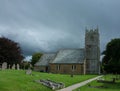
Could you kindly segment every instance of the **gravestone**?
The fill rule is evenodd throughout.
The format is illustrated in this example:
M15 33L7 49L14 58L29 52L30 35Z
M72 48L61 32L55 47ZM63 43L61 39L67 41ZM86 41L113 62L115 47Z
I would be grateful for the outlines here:
M2 65L2 70L7 69L7 62L3 62Z
M107 87L103 85L101 86L102 85L98 86L91 86L91 84L88 84L88 87L93 88L107 88Z
M42 80L35 80L35 81L44 85L52 89L53 90L55 90L60 89L65 87L64 83L58 82L53 81L48 79L46 80L42 79L44 80L40 79Z
M15 69L15 64L13 64L12 69Z
M10 68L10 63L9 65L9 70Z
M106 83L115 83L115 78L112 78L111 82L110 80L99 80L98 78L97 82Z
M21 69L18 67L20 67L18 63L17 66L17 70Z
M30 68L32 68L33 67L30 63Z
M26 70L26 74L31 75L32 74L32 70L29 68L30 69Z

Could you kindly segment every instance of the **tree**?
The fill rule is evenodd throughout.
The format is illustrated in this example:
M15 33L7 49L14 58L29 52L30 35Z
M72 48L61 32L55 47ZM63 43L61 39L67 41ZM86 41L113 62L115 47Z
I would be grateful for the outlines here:
M31 64L34 66L35 63L38 62L39 58L40 59L42 55L42 53L34 53L32 56Z
M113 73L120 73L120 69L119 71L120 67L120 38L115 39L112 40L107 44L106 49L103 53L105 56L103 58L103 62L102 60L103 67L106 72Z
M5 62L7 62L9 64L15 64L13 63L17 64L15 63L21 63L22 59L24 58L22 54L21 53L21 49L18 43L15 42L9 39L4 37L0 37L0 63Z

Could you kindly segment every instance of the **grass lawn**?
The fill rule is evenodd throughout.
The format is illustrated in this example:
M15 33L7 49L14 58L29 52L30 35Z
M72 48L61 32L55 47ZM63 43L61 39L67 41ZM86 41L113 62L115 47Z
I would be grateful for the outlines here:
M111 83L113 84L107 83L99 83L96 81L91 82L90 85L93 86L104 86L107 88L94 88L88 87L88 84L79 88L73 91L120 91L120 79L115 81L117 82L115 83ZM115 75L107 75L103 77L105 80L113 80L111 78L115 77Z
M54 81L61 82L62 82L66 85L64 86L69 86L76 83L86 80L90 78L92 78L98 75L74 75L73 79L70 75L53 74L44 73L36 72L32 72L33 75L27 75L26 76L25 71L21 70L17 71L19 70L5 70L1 71L0 69L0 91L52 91L51 89L44 86L38 83L34 82L34 80L45 79L50 79Z

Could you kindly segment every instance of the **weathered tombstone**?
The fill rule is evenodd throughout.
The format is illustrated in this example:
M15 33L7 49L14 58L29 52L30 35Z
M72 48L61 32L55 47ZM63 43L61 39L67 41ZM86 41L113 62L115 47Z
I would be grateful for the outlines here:
M30 63L30 68L32 68L33 67Z
M7 62L3 62L2 65L2 70L7 69Z
M10 68L10 63L9 65L9 70Z
M15 64L13 64L12 69L15 69Z
M65 87L65 85L64 84L60 82L56 82L48 79L46 80L42 79L44 80L40 79L42 80L35 80L35 81L44 85L51 88L51 89L55 90L60 89Z
M32 74L32 70L29 68L30 69L26 70L26 74L31 75Z
M110 80L97 80L97 82L106 83L115 83L115 78L112 78L111 82Z
M21 69L19 68L19 64L17 64L17 70Z

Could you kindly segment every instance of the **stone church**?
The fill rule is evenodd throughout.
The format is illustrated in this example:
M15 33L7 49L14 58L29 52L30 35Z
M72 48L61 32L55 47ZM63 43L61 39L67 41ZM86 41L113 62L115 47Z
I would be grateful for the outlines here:
M47 54L43 54L43 55L40 59L34 66L35 66L34 69L35 71L46 72L54 73L71 74L99 74L100 68L100 44L98 28L96 29L92 29L90 30L86 29L85 36L85 48L75 49L62 49L60 50L56 53Z

